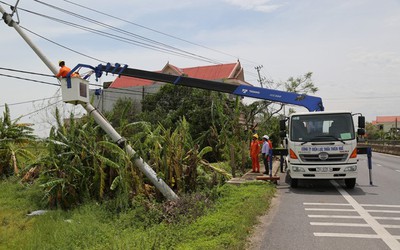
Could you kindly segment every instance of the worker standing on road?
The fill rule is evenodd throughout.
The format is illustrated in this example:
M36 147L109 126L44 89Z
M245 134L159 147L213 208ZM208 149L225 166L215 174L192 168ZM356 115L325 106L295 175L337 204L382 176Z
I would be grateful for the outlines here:
M65 62L62 60L59 61L59 66L60 68L58 74L56 76L57 78L61 77L65 78L67 75L71 70L69 67L65 66Z
M252 172L254 172L259 173L260 171L259 157L260 149L260 145L258 139L258 135L254 133L253 138L250 147L250 155L252 163Z
M265 134L262 138L263 143L261 152L262 154L262 159L265 167L265 171L264 174L268 175L269 173L269 163L268 165L269 159L269 150L271 149L270 144L269 137L266 135Z

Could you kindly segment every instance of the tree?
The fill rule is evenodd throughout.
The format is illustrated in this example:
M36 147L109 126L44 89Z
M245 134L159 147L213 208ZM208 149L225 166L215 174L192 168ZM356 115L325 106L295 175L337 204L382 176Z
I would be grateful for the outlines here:
M279 132L279 125L277 120L276 115L282 111L285 105L286 104L272 102L267 100L261 100L252 103L245 108L245 114L247 124L251 125L255 125L259 127L259 131L264 131L268 133L276 142L280 141ZM301 94L317 93L318 89L314 84L312 80L312 72L308 72L302 76L296 77L297 78L292 77L288 78L288 80L282 83L276 83L271 80L267 82L267 87L271 89L276 89L283 88L283 91L291 92ZM294 112L293 110L289 110L289 113ZM256 119L259 122L256 125ZM247 128L251 130L251 127Z
M35 140L35 136L33 134L33 130L28 124L18 123L20 119L13 120L12 122L10 112L8 105L5 105L5 110L3 114L3 117L0 121L0 176L2 175L9 176L13 174L18 174L20 169L19 162L24 159L27 160L31 160L35 157L31 152L25 149L25 147L29 142L33 142Z

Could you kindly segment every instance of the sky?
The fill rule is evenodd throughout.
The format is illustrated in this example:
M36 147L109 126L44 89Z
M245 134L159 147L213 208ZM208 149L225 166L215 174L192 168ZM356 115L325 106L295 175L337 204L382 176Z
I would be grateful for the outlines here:
M245 71L245 81L259 87L256 66L262 66L260 74L266 79L281 83L292 77L298 77L313 71L312 81L319 90L313 95L321 97L326 110L347 110L365 115L368 122L375 120L377 116L389 116L400 115L400 0L252 0L172 0L168 1L156 0L114 0L111 5L109 1L45 0L20 0L14 19L18 17L21 27L29 31L27 35L56 68L59 60L65 60L67 65L72 68L79 63L95 66L105 62L126 64L134 68L148 70L160 70L167 62L182 68L240 61ZM8 69L46 74L53 74L14 29L0 22L0 111L4 112L4 104L8 103L13 119L35 123L36 134L47 136L49 126L54 123L51 117L60 91L55 78L15 72ZM67 25L65 21L98 30L102 35ZM10 13L9 5L13 5L18 1L2 0L0 6ZM86 112L79 107L66 104L66 110L74 110L78 115ZM91 79L92 84L112 80L114 76L108 75L96 81ZM42 81L37 82L7 77L3 74ZM168 50L179 49L181 54L167 52L164 46L170 46ZM85 21L77 15L97 21L96 23ZM121 38L116 40L105 35ZM153 43L150 47L144 44Z

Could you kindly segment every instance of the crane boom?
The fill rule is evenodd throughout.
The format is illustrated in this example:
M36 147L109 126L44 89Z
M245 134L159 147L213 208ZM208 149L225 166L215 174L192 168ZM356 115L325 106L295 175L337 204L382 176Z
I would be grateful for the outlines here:
M118 64L111 66L111 64L103 65L101 64L96 67L91 67L95 72L97 77L101 77L102 72L113 73L124 76L151 80L185 86L210 90L254 98L295 105L304 107L311 111L323 111L324 107L322 103L322 99L318 97L290 92L257 87L246 85L240 85L229 83L229 79L225 81L214 81L188 77L180 75L180 76L173 75L131 68L128 68L126 65L122 67ZM82 66L84 66L81 64L73 68L76 69Z

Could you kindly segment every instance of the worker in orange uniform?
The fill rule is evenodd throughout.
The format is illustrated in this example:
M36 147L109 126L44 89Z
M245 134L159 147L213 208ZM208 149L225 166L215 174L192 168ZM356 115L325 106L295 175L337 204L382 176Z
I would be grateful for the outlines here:
M65 62L62 60L59 61L59 66L60 68L58 74L56 76L57 78L61 77L65 78L67 75L71 70L69 67L65 66Z
M258 135L254 133L253 138L250 147L250 155L252 163L252 172L254 172L259 173L260 171L259 157L260 149L260 144L258 140Z

